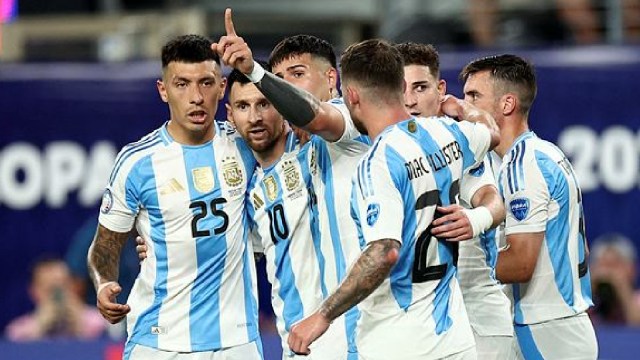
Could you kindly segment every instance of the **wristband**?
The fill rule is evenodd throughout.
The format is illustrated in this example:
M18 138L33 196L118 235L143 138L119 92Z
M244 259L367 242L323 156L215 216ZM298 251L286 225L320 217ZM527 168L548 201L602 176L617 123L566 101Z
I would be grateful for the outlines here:
M112 284L116 284L117 286L117 282L113 281L109 281L109 282L104 283L100 285L99 286L97 290L96 294L98 294L106 287Z
M473 233L473 237L477 237L480 233L485 231L489 229L493 223L493 217L489 209L483 206L478 207L473 209L465 209L463 210L470 222L472 227Z
M254 60L254 66L252 72L249 74L245 74L246 77L253 83L257 83L261 81L264 76L266 72L264 68L258 63Z

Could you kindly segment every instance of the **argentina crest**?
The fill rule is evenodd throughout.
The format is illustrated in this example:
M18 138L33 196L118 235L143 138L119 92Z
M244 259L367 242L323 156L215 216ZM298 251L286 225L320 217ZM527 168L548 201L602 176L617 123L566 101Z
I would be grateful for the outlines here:
M215 184L215 180L212 169L211 167L201 167L192 169L193 181L195 189L202 193L207 193L213 190Z
M300 184L300 174L292 160L285 160L283 165L283 169L285 185L288 191L292 191L298 188Z
M276 199L278 191L278 185L273 175L271 175L263 179L263 184L267 197L270 201L274 201Z
M243 173L238 163L234 157L226 157L222 162L223 173L223 177L226 183L230 187L235 187L241 184L243 180Z

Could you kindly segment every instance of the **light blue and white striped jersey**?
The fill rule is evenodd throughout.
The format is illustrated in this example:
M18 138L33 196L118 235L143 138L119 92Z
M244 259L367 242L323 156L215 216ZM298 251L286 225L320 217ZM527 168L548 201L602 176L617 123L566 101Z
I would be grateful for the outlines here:
M249 213L255 224L267 262L267 274L272 286L272 303L277 319L277 325L284 349L288 349L287 341L290 328L296 322L313 313L344 277L348 266L359 252L357 231L350 215L350 180L359 160L368 149L366 144L351 140L329 143L314 134L304 146L299 145L294 133L287 134L285 153L276 163L267 168L257 168L249 186ZM323 338L324 346L319 342L311 347L315 357L331 359L347 358L349 352L355 356L354 332L359 311L355 308L335 320Z
M514 318L516 324L532 324L567 317L584 312L592 305L590 278L586 258L586 243L581 191L571 165L561 150L551 143L539 138L532 132L526 132L515 140L511 148L504 156L499 176L500 191L504 197L506 210L505 234L545 232L544 238L532 278L528 283L513 284Z
M462 175L482 162L490 144L490 135L487 126L432 117L410 119L386 128L374 142L370 151L359 164L354 181L352 197L353 213L360 231L362 245L381 239L396 239L402 243L398 261L383 284L361 303L361 317L358 327L358 350L363 357L372 356L378 358L393 343L393 351L386 358L440 358L474 347L474 342L456 276L457 244L432 237L430 230L437 206L457 203Z
M498 254L498 235L499 229L495 228L484 232L472 239L459 242L458 277L465 305L472 328L479 336L513 336L513 320L511 312L511 302L502 290L503 286L498 283L495 277L495 270ZM496 187L496 180L492 170L490 157L488 153L484 161L463 176L461 183L461 205L468 209L472 208L471 200L476 191L482 187L487 185Z
M216 134L211 142L196 146L182 145L174 141L168 133L166 124L137 142L125 146L118 156L104 196L99 222L108 229L119 232L128 232L134 225L141 236L148 240L147 258L141 265L141 270L128 300L131 310L127 317L128 342L168 351L183 352L210 351L252 342L259 337L255 269L251 245L247 240L249 224L245 207L246 188L255 167L255 160L251 152L236 134L229 134L216 122Z

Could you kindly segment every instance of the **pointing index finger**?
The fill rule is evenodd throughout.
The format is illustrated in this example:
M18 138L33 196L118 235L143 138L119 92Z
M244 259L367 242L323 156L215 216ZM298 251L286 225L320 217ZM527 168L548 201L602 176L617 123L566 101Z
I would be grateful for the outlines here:
M232 12L231 8L227 8L225 11L225 28L227 35L236 36L236 34L232 18Z

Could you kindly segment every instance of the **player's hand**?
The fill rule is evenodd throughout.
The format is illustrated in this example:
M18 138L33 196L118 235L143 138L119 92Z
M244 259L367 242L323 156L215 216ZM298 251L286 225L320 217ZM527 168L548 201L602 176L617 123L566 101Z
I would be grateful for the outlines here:
M473 238L473 230L472 225L467 216L462 206L456 204L443 207L437 207L436 212L444 215L432 221L432 225L431 234L439 238L443 238L449 241L458 241L467 240Z
M452 95L448 94L442 97L440 104L440 110L439 112L450 117L460 120L463 116L463 108L461 104L463 100L459 99Z
M112 282L101 288L97 295L97 307L104 318L112 324L120 322L131 310L129 305L116 303L116 296L121 293L122 289L120 285L116 282Z
M310 344L326 332L330 324L330 322L322 315L318 312L315 313L292 326L288 339L288 346L296 355L309 355L311 352L309 348Z
M140 236L136 236L136 250L140 262L144 261L147 257L147 248L145 240Z
M225 23L226 35L221 37L218 42L211 45L211 49L219 55L223 63L236 69L245 74L250 74L254 67L252 51L242 37L239 37L236 33L232 18L232 12L230 8L226 8L224 17Z

